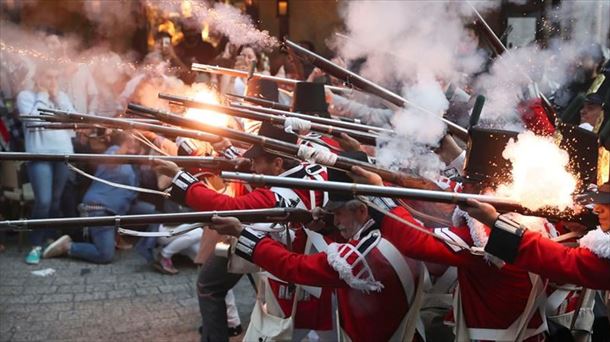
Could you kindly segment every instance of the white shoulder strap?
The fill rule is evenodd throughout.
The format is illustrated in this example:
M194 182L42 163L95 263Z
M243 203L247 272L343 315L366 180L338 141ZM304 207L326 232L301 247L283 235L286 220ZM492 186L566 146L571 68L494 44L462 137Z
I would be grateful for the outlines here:
M468 328L464 317L460 291L458 286L455 293L454 304L455 329L456 341L482 340L501 341L519 341L541 333L547 330L546 318L544 314L544 304L546 297L544 291L544 281L538 276L530 273L530 279L532 283L532 289L523 312L507 329L496 329ZM532 317L537 310L539 312L543 321L541 325L534 329L528 329L527 327Z
M424 274L425 268L421 264L417 288L415 286L413 274L404 257L397 248L386 239L382 238L376 247L391 265L399 278L403 287L404 292L407 297L409 304L409 308L402 321L400 326L395 332L390 341L411 341L419 324L419 311L421 304L425 277ZM420 333L422 337L425 336L423 329Z

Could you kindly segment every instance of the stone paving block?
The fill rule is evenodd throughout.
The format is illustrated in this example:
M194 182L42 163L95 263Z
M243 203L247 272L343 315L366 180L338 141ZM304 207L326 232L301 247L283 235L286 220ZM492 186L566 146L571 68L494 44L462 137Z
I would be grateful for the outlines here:
M98 300L102 300L107 298L107 296L106 292L89 292L87 293L78 293L74 295L74 301L77 302L87 301Z
M86 285L62 285L58 287L56 292L59 293L73 293L73 294L85 292L86 287L84 286Z
M49 294L54 293L56 292L58 287L56 286L45 286L43 287L25 287L23 291L24 294Z
M69 302L73 300L74 295L72 294L45 294L47 295L43 295L39 302L40 303L58 303Z
M19 296L9 296L5 298L2 302L2 304L21 304L38 303L41 297L41 295L21 295Z
M90 319L90 318L93 314L94 310L73 310L69 311L59 312L57 315L61 321L77 321Z
M3 276L1 276L0 280L3 286L4 285L19 286L23 286L26 282L26 278L22 277L15 278L11 278ZM1 271L0 274L2 274Z
M178 300L178 302L181 306L186 307L198 307L199 304L196 296L190 298Z
M127 298L136 296L135 295L135 290L133 289L124 289L122 290L116 290L110 291L107 293L108 299L123 298Z
M65 285L81 285L85 284L85 278L81 276L74 276L70 277L56 277L56 278L53 284L58 286Z
M135 291L137 296L145 296L156 295L160 293L159 289L156 287L146 287L144 288L136 288Z
M149 324L147 321L137 320L132 320L126 321L122 320L116 322L118 323L112 326L112 330L117 333L136 332L146 330L149 328Z
M99 292L103 292L110 291L114 289L113 284L91 284L85 286L85 292L88 293Z
M189 289L187 285L183 284L174 284L172 285L167 285L159 286L159 291L162 293L167 293L178 292L189 291Z
M112 284L117 282L118 280L117 276L113 275L96 275L94 276L87 276L85 282L88 284Z
M60 313L62 313L63 312L55 311L39 311L35 312L32 312L28 314L27 320L28 322L37 321L52 321L58 319Z
M0 295L5 296L19 295L19 294L23 293L23 286L18 286L4 285L2 280L0 280Z
M0 334L0 342L6 342L13 341L13 333L11 332L7 332L3 334Z
M165 282L164 283L162 279L144 279L146 280L141 280L137 281L135 285L139 287L146 287L159 286L166 285Z
M25 341L42 341L47 339L50 333L50 331L40 330L36 331L26 330L21 330L23 331L18 331L14 333L11 340L16 342Z
M181 317L186 317L193 316L197 317L200 315L198 307L194 307L190 306L192 307L187 307L175 308L174 311Z

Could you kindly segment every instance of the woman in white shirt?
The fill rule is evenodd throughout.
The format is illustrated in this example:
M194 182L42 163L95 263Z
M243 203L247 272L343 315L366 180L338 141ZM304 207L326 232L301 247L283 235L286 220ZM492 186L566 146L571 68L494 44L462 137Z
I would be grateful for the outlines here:
M65 163L59 162L34 161L27 164L27 171L35 197L34 206L32 212L32 218L47 218L59 215L59 206L62 193L69 175L69 171ZM73 106L67 95L58 89L58 78L59 72L55 66L49 65L39 65L36 72L34 90L24 90L19 93L17 99L17 106L21 115L39 115L39 108L49 108L70 111L74 111ZM64 154L73 153L72 139L74 132L70 130L61 130L38 128L28 128L24 126L25 144L26 152L35 153L43 153ZM26 257L26 264L38 264L42 253L42 246L45 240L51 238L52 231L48 229L35 230L30 233L30 239L33 247Z

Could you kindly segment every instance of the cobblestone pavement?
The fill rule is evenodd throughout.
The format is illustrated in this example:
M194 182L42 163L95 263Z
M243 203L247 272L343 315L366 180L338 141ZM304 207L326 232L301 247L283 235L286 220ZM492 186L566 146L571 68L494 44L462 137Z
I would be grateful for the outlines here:
M186 262L176 263L180 273L174 276L158 274L133 250L116 253L114 262L109 265L96 265L70 259L43 259L38 266L27 266L23 260L24 252L19 253L16 247L8 245L6 252L0 254L0 341L197 341L200 318L195 290L197 268ZM254 293L245 276L234 290L243 326L246 327L254 300ZM34 276L31 271L52 268L57 272L46 277Z

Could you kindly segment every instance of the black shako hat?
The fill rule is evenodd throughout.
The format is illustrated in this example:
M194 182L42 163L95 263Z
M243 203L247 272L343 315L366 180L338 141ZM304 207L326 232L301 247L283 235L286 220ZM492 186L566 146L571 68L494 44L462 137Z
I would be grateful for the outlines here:
M326 118L330 118L330 114L328 112L328 105L326 101L324 84L313 82L298 82L295 87L292 100L291 111L297 113L316 115Z
M267 122L263 122L259 130L258 135L294 144L296 144L298 137L293 134L285 132L284 130L273 125ZM273 154L266 151L261 145L255 144L248 150L244 153L243 157L245 158L252 159L259 156L266 155L270 155Z
M279 102L279 92L278 87L276 82L270 80L258 78L255 77L248 80L247 85L246 92L246 96L259 98L275 102Z
M496 185L510 181L511 170L512 168L510 161L504 158L502 154L511 137L516 140L518 132L509 131L485 128L475 126L470 128L464 172L463 181L472 182L481 182L491 186Z

